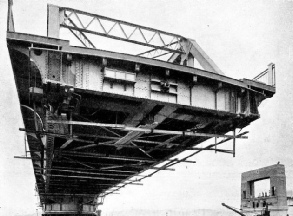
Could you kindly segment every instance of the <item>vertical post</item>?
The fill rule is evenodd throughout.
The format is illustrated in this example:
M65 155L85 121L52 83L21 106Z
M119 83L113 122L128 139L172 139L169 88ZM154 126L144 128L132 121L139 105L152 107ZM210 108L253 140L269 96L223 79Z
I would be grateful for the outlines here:
M70 131L70 137L73 137L73 126L71 123L69 127ZM70 121L72 121L72 110L70 113Z
M192 90L193 86L191 85L189 86L190 98L189 98L190 100L189 103L190 101L189 105L192 106Z
M60 26L61 20L60 18L64 17L60 15L59 7L54 5L49 4L47 7L47 35L48 37L59 38L60 30Z
M235 146L236 142L235 135L236 134L234 129L233 134L234 138L233 139L233 157L235 157Z
M192 54L190 52L187 57L187 66L192 67L194 67L194 58Z
M275 86L275 65L272 63L271 62L268 66L268 85Z
M218 108L217 101L217 96L218 90L216 90L214 95L215 103L215 110L219 109Z
M29 58L28 63L28 73L29 77L28 84L28 91L29 105L31 105L31 96L30 92L31 82L31 76L32 78L31 71L31 49L29 46L28 54Z
M13 4L13 0L8 0L8 6L7 21L7 32L15 32L14 23L12 8Z
M192 99L193 93L192 94L193 90L194 85L196 85L197 81L197 76L195 75L193 75L192 80L190 84L190 105L193 105L193 103Z
M218 99L217 95L219 91L223 86L223 83L222 82L218 82L217 86L214 92L215 94L214 93L215 105L215 110L218 110L218 101L217 103Z
M62 56L63 58L62 52L60 52L60 83L64 83L63 78L63 77L62 74L63 76L63 72L62 61L63 61Z
M249 115L251 112L251 108L250 97L250 93L248 90L246 93L246 115Z
M26 136L26 132L24 133L24 137L25 151L25 155L27 158L27 149Z

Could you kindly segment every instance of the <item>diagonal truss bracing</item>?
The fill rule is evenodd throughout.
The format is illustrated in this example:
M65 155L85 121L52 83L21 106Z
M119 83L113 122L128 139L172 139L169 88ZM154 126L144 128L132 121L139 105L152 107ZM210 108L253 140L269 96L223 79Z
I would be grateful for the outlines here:
M64 17L60 22L60 27L69 29L80 42L85 46L91 48L95 48L94 43L85 34L91 34L128 42L152 48L150 50L143 52L137 55L152 58L156 58L164 55L176 53L183 54L185 53L181 43L186 39L179 35L170 33L155 29L138 25L123 21L85 12L70 8L60 7L60 14Z
M121 52L142 57L161 60L172 63L194 67L194 60L197 60L203 69L214 73L223 74L223 73L207 54L204 51L194 40L186 38L180 35L167 32L115 19L70 8L66 7L60 7L52 5L48 5L48 22L47 37L60 38L60 29L67 29L80 42L82 46L95 49L103 49L116 52L118 49ZM128 43L111 43L111 41L107 41L107 39L114 39L114 40ZM68 40L68 35L66 35L66 39Z

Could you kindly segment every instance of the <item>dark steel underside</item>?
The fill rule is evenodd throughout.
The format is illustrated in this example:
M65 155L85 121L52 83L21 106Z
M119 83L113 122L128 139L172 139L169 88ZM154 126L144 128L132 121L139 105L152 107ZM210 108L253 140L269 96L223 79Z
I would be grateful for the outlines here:
M43 89L48 92L45 98L53 103L63 97L59 94L60 86L41 83L40 73L35 65L30 63L27 56L13 49L15 42L9 41L12 45L8 46L10 54L20 101L22 114L25 126L24 130L28 133L27 140L33 163L38 190L42 202L50 202L49 196L83 195L92 196L103 193L109 193L126 184L141 184L130 177L136 176L139 180L150 176L137 176L141 172L150 169L154 172L171 169L170 166L175 164L181 160L169 158L187 149L193 149L199 144L212 137L202 136L188 136L163 133L143 133L120 146L114 144L129 133L129 131L107 126L63 125L47 122L62 120L68 120L68 116L60 115L46 111L42 105L42 100L33 100L27 91L31 85L30 80L34 77L35 86ZM126 124L134 121L135 113L144 112L146 117L136 124L136 127L153 123L153 118L160 115L164 109L173 109L172 114L166 117L155 128L156 130L175 131L185 131L193 127L196 133L216 134L222 135L237 128L243 128L259 117L258 113L241 116L235 113L207 109L131 97L102 92L98 92L76 88L75 93L81 97L79 112L73 113L71 121L106 124ZM47 140L47 147L43 145L41 141L45 136ZM232 151L223 151L228 154ZM164 165L159 164L165 161Z

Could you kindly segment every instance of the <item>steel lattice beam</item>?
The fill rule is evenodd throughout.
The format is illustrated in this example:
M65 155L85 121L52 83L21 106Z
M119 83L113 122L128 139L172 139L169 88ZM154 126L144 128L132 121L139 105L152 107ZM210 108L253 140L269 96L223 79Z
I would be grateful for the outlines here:
M136 44L153 48L153 49L143 53L137 54L146 57L152 56L152 58L159 54L159 55L163 55L162 51L165 51L164 55L170 53L178 53L183 54L185 53L181 44L181 41L186 40L185 38L179 35L170 33L155 29L138 25L131 23L106 17L101 15L93 14L78 10L64 7L60 7L60 12L64 15L64 19L60 23L60 27L69 29L78 39L84 46L92 48L96 48L95 47L85 34L87 33L101 36L124 41ZM86 16L87 21L83 20ZM117 31L119 31L119 35L117 35Z

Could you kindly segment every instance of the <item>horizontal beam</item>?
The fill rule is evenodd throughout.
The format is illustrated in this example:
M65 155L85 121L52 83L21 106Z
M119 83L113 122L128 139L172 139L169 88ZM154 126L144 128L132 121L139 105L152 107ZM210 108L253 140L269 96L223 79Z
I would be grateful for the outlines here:
M106 37L113 39L120 40L124 41L145 46L153 47L157 49L165 50L169 50L172 52L180 53L184 54L185 52L178 50L178 48L182 48L180 42L186 39L180 35L166 32L159 30L143 26L127 22L120 20L114 19L96 14L89 13L82 11L70 8L60 7L59 10L63 12L64 16L60 23L55 23L61 27L66 28L72 31L72 30L76 30L86 38L90 44L91 43L87 38L84 33L88 33ZM103 31L93 30L89 30L94 23L98 23ZM144 40L139 40L133 36L135 32L139 33ZM112 26L111 29L107 30L103 23L105 21ZM121 32L120 36L111 32L113 29L117 31L117 27ZM70 18L73 14L77 19L76 23L80 24L78 25L73 22L75 19ZM84 15L92 20L89 22L83 19ZM156 35L160 38L160 42L153 40ZM152 35L151 39L147 38L147 34L143 32L146 32ZM167 36L169 37L168 41L164 41L163 38ZM126 34L127 29L133 32L130 34ZM180 47L175 46L174 49L171 45L176 44ZM55 28L59 28L59 26L55 26ZM168 49L165 47L170 47ZM170 42L169 40L172 39Z
M76 163L89 168L94 169L96 168L92 166L91 166L86 163L75 160L71 158L65 157L63 155L63 158L69 160L66 162L71 161L72 163ZM56 160L53 161L56 162Z
M33 157L19 156L14 156L14 158L19 159L35 159ZM40 158L39 157L39 159L40 159Z
M39 195L50 196L86 196L84 197L89 196L93 197L97 195L98 194L88 194L90 193L86 194L82 194L68 193L39 193Z
M91 165L95 165L102 166L100 165L116 166L126 168L126 167L142 169L161 169L163 168L157 167L150 167L147 165L134 164L118 163L108 163L102 162L104 163L98 163L88 162L84 163L67 157L69 157L70 156L65 157L61 157L67 160L54 159L54 163L77 163L86 166L90 168L97 169L93 167L91 167ZM165 168L164 170L174 171L174 169L169 168ZM99 169L103 170L103 167ZM71 159L69 160L67 159Z
M33 160L31 159L37 160L41 160L41 157L33 157L19 156L14 156L15 159L26 159ZM42 159L45 160L47 159Z
M90 122L74 121L66 121L52 120L48 120L47 123L52 124L63 124L74 125L89 126L106 127L114 128L119 129L123 128L126 126L122 124L110 124L100 123Z
M136 44L140 45L145 46L151 47L157 49L168 51L174 53L178 53L183 54L185 53L179 50L171 49L170 49L163 46L158 46L137 41L128 39L126 39L112 35L97 32L81 28L73 26L69 26L64 24L60 24L61 27L66 28L70 30L73 30L78 31L84 33L88 33L100 36L108 37L109 38L119 40Z
M72 121L49 120L48 123L57 124L79 125L87 126L102 127L107 127L128 131L138 131L148 133L154 133L176 135L187 136L191 136L214 137L233 138L239 138L246 139L249 137L245 136L240 136L226 135L218 134L200 133L188 131L172 131L166 130L150 129L146 128L130 127L127 126L122 124L107 124L90 122Z
M87 184L100 185L114 187L114 184L112 183L102 183L98 182L88 181L87 180L94 180L92 179L84 179L82 180L86 180L82 183ZM63 182L69 184L76 184L76 182L73 178L72 180L68 179L64 180L56 179L51 179L50 181L50 185L52 183L56 183ZM127 184L142 185L142 183L134 182L127 182ZM115 185L124 184L123 182L117 182L119 183L115 183Z
M91 188L98 189L98 187L102 187L107 188L111 187L111 189L113 184L92 184L86 187L84 187L86 186L84 185L88 183L81 184L76 184L70 183L70 185L67 181L63 181L62 185L61 183L51 183L51 181L49 185L52 186L61 186L66 188L67 187L80 187Z
M19 128L20 131L24 131L28 133L34 133L47 135L59 137L69 139L74 139L74 140L83 142L83 140L76 137L80 136L92 138L99 138L108 139L117 140L121 139L119 137L99 136L100 135L86 134L74 133L74 136L72 136L68 134L63 134L50 132L44 131L39 131L27 130L23 128ZM92 144L84 146L74 148L73 150L77 150L86 148L95 147L100 145L111 146L115 146L112 144L100 143L96 143L93 141L87 141L86 139L87 143L92 143ZM138 143L158 145L165 144L164 142L152 141L140 139L136 139L131 142ZM136 149L138 148L132 145L123 145L123 148L129 148ZM175 145L181 145L178 143L170 143L168 144ZM169 136L169 134L164 134L162 135L157 135L160 136ZM149 138L147 137L142 137L145 138ZM170 149L166 149L164 150L168 150Z
M75 184L69 184L65 182L63 183L65 184L49 184L50 191L58 189L62 190L66 189L77 190L75 189L82 190L84 192L88 190L98 190L104 189L111 188L111 186L95 185ZM90 191L92 192L94 191Z
M112 183L102 183L85 179L81 181L81 180L76 181L75 179L66 179L66 181L63 179L52 179L51 181L50 179L50 184L59 184L63 183L68 185L75 184L91 184L95 185L110 186L114 184ZM45 183L36 183L39 185L43 185Z
M194 148L189 148L186 150L207 150L220 152L227 153L233 153L233 151L231 150L218 149L214 149L210 148L210 149L203 148L193 147Z
M69 169L77 171L93 171L102 172L100 171L105 172L110 172L125 173L137 173L136 171L132 171L120 170L109 170L93 169L80 168L72 167L66 167L54 166L54 168L59 169Z
M97 163L87 162L87 164L94 165L100 165L98 166L104 165L113 166L117 166L125 168L129 167L130 168L144 169L146 170L151 169L156 170L160 170L175 171L175 169L166 167L152 167L144 165L134 164L121 164L103 163ZM73 161L75 160L69 161L65 161L54 159L54 163L78 163ZM104 168L103 167L99 169L103 171L107 171L102 169ZM136 172L141 172L141 170L140 170Z
M156 146L148 151L146 152L149 153L150 153L166 145L168 145L173 141L180 137L180 135L176 135L166 140L160 144Z
M84 15L93 17L98 18L104 20L108 20L108 21L120 23L128 26L141 28L142 29L151 31L160 33L166 35L180 38L184 38L184 37L178 34L176 34L164 31L157 29L144 26L128 22L121 20L115 19L108 17L97 14L90 13L88 12L75 9L66 7L60 7L59 6L60 10L65 10L70 12L74 12L78 14L82 14Z
M79 171L67 169L60 169L50 168L52 169L46 168L40 168L36 167L33 169L38 170L49 170L53 171L68 172L73 173L84 174L95 175L112 176L116 176L127 177L130 175L124 174L117 174L105 173L91 172Z
M91 169L94 170L98 169L103 170L104 167L100 167L102 166L106 166L129 167L137 168L146 167L145 165L140 165L136 163L116 163L103 162L103 163L89 161L85 162L70 158L68 158L73 156L67 156L63 155L61 159L54 158L54 163L62 163L79 164L85 166L89 168L93 168ZM99 168L94 167L96 164ZM114 169L116 168L111 168Z
M171 168L163 167L165 168L159 167L150 167L147 169L161 170L175 171L175 169Z
M57 151L63 155L69 155L78 156L93 157L103 159L119 160L128 161L132 161L137 162L135 161L144 162L148 162L152 163L157 161L153 160L150 160L150 159L134 157L122 156L111 155L105 156L107 154L90 153L86 152L70 151L66 151L62 150L64 151Z
M196 163L196 161L186 160L185 160L181 162L190 163ZM177 161L181 160L177 158L175 159L170 159L166 161L168 161L172 162L173 161Z
M132 142L139 143L147 144L160 145L164 146L165 145L179 146L182 144L176 143L169 143L163 142L153 141L138 139L137 140L133 140ZM30 133L36 133L49 135L59 137L68 138L71 136L68 134L61 134L43 131L37 131L27 130L23 128L19 128L20 131L24 131ZM77 141L82 141L84 140L77 138L75 138L73 137L80 136L95 138L106 138L115 140L119 140L121 138L117 137L113 137L101 136L89 134L77 134L75 133L76 136L73 136L72 140L73 139ZM98 143L94 143L94 141L89 141L85 140L85 141L93 143L90 147L95 147L99 145L113 146L113 144ZM137 149L137 147L130 145L123 145L123 147ZM176 149L170 149L168 148L162 149L161 148L158 150L171 151L178 150ZM131 157L131 159L144 160L146 160L142 158L143 159L135 158ZM169 134L164 134L162 135L156 135L159 136L169 136ZM74 148L74 150L78 150L80 148L78 147L76 148ZM156 149L152 149L152 150L156 150L158 149L156 146ZM188 150L194 150L192 149L185 149ZM22 158L25 159L31 159L29 158ZM83 146L79 147L82 148L83 148ZM147 138L149 137L145 137L143 138ZM87 147L89 146L84 146Z
M153 175L161 170L165 169L166 167L167 169L168 164L172 163L172 161L170 161L163 166L158 169L150 174L135 181L140 181L148 177L154 176ZM114 186L118 186L119 187L110 192L105 193L104 195L108 195L118 190L123 187L124 187L130 183L128 182L129 183L125 182L124 183L122 186L119 186L118 184ZM134 180L129 180L133 177L131 175L127 180L131 181L129 182L134 182ZM148 170L146 169L142 171L141 172ZM106 189L104 192L107 191Z
M63 175L47 174L47 176L60 177L70 178L74 178L79 179L77 178L86 179L95 179L100 180L115 181L122 181L125 179L117 178L110 178L100 177L84 176L79 176Z
M19 128L19 131L23 131L29 133L33 133L45 135L49 135L58 137L63 138L69 139L71 138L76 139L80 136L92 138L96 138L111 139L116 140L121 139L118 137L104 136L92 134L80 133L74 133L74 135L73 136L69 134L53 133L55 132L42 131L28 130L24 128Z
M215 150L217 149L213 148L228 141L234 139L232 138L227 138L217 143L209 145L205 147L200 149L193 153L183 158L172 164L169 165L172 166L176 164L186 160L191 157L201 152L202 151L210 149ZM248 131L246 131L241 133L237 135L235 136L238 137L239 137L244 135L248 133ZM232 153L233 155L233 152Z

